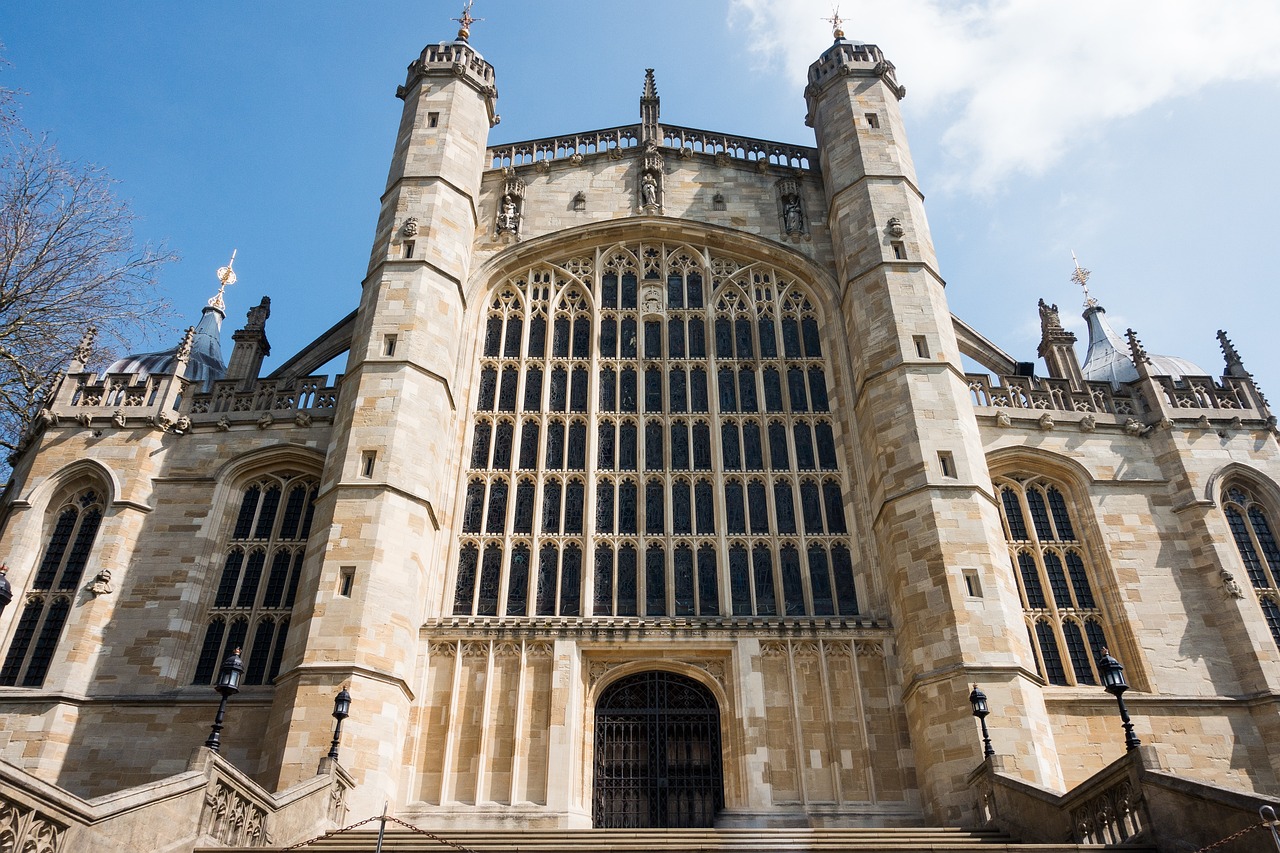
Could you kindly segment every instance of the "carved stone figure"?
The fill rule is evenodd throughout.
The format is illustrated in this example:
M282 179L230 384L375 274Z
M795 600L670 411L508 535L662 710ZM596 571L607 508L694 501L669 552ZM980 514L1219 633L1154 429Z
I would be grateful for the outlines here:
M98 572L93 581L86 586L86 590L97 596L108 594L114 591L111 583L112 575L110 570L103 569Z
M294 419L297 426L305 428L311 426L312 422L312 416L306 412L298 412Z
M112 423L119 428L124 428L126 425L126 416L122 409L117 409L111 416Z
M1012 426L1012 421L1007 412L1000 410L996 416L996 424L1004 429Z
M803 232L803 215L800 201L798 197L794 196L790 196L784 203L784 222L786 233L789 235L799 234Z
M192 423L189 417L185 415L180 415L174 423L175 430L181 433L186 433L190 431Z
M887 229L890 236L895 239L901 239L905 234L905 230L900 219L896 217L893 217L888 220Z
M497 225L499 233L510 233L514 234L517 230L518 222L518 215L516 205L510 196L504 196L500 211L498 216Z
M409 217L402 226L402 233L405 237L410 238L414 237L418 233L419 227L417 217Z
M647 172L642 176L641 189L641 194L642 206L646 208L656 208L657 204L657 183L656 179L652 173Z
M13 597L12 587L7 577L7 573L8 569L7 564L0 564L0 612L1 614Z
M641 307L644 314L658 314L662 312L663 308L662 290L658 287L647 287L642 291L641 302Z
M1096 428L1096 418L1092 415L1086 415L1079 423L1079 427L1080 431L1088 433L1094 432Z
M1231 596L1236 599L1241 599L1245 597L1242 589L1240 585L1229 571L1225 569L1221 571L1221 578L1224 590Z
M231 425L229 420L225 415L216 423L216 427L219 432L224 432L229 431Z
M1135 437L1145 434L1146 428L1134 418L1130 418L1125 421L1124 428L1126 434Z
M1055 425L1055 421L1049 413L1043 413L1038 420L1038 425L1040 429L1047 431L1054 429Z
M270 412L266 412L258 419L257 423L258 429L266 429L273 425L275 421L274 417Z

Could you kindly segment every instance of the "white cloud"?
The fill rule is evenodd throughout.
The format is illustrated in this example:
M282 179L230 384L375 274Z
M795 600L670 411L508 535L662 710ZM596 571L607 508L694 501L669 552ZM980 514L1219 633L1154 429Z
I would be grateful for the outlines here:
M915 0L907 3L858 4L844 28L850 38L878 43L899 69L899 81L907 85L912 106L944 122L943 144L950 161L950 182L979 192L1016 173L1039 174L1055 164L1075 143L1098 137L1107 124L1216 84L1252 80L1280 81L1280 4L1272 0L1231 0L1209 3L1199 0L1076 0L976 0L970 3ZM750 31L752 46L767 63L781 63L790 79L800 82L822 45L820 19L831 14L828 0L730 0L732 19Z

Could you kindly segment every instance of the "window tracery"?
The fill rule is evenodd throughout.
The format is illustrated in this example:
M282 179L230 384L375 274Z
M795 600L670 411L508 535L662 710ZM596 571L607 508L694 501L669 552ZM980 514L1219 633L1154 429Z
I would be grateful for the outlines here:
M1072 523L1073 512L1061 487L1046 479L1014 475L996 480L1012 570L1017 580L1038 671L1051 685L1095 685L1101 683L1095 663L1106 646L1105 616L1094 595L1087 567L1089 563L1087 543L1078 538L1077 525Z
M1258 500L1253 491L1240 482L1228 485L1223 494L1223 510L1246 571L1276 645L1280 646L1280 549L1275 537L1272 515L1264 504Z
M598 249L591 264L536 266L500 285L489 303L482 340L469 470L461 498L454 612L459 615L554 615L714 617L720 615L854 615L858 614L839 460L817 309L802 286L768 267L685 246L619 245Z

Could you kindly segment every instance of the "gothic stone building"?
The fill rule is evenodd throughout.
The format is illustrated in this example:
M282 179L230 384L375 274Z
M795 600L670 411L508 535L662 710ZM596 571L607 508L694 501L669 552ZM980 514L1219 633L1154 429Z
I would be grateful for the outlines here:
M288 836L284 801L322 775L332 802L308 827L390 811L408 823L436 829L973 825L993 816L1000 790L1066 794L1126 756L1115 702L1100 687L1103 647L1124 664L1143 766L1214 790L1268 793L1280 788L1280 545L1280 463L1273 416L1225 335L1221 377L1118 337L1092 300L1083 360L1053 306L1041 304L1043 367L1017 361L949 312L898 103L905 92L879 48L838 38L810 67L806 99L814 149L662 124L654 77L645 77L639 124L495 146L496 75L465 35L423 49L397 94L404 104L366 277L354 312L266 376L268 302L252 310L224 366L220 348L221 290L183 345L92 372L78 353L21 454L3 499L1 540L16 598L0 622L0 846L45 819L55 841L126 796L151 805L197 768L220 767L202 808L252 812L240 825L214 814L202 837L255 844ZM245 667L219 757L197 751L212 717L220 665L238 647ZM346 685L353 700L337 767L327 763L334 696ZM969 695L975 682L988 697L995 758L986 762ZM331 383L315 370L346 352L346 372ZM1132 789L1107 808L1136 810ZM994 375L965 373L962 354Z

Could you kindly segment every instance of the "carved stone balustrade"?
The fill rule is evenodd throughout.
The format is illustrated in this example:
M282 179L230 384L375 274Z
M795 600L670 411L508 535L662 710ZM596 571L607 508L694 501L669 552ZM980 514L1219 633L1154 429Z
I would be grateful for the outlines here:
M1210 410L1212 416L1225 413L1229 416L1239 415L1242 419L1266 417L1263 400L1252 382L1245 378L1226 376L1220 382L1209 376L1188 376L1176 381L1166 376L1159 376L1152 379L1162 391L1169 406L1187 414L1200 415L1202 410Z
M1007 375L996 377L994 382L988 374L965 374L974 404L979 407L1040 412L1072 412L1130 417L1142 414L1145 410L1141 396L1135 391L1125 390L1115 391L1108 382L1086 382L1081 390L1073 390L1068 380Z
M531 165L541 161L564 161L576 155L585 156L639 147L642 126L635 124L560 136L512 143L488 148L487 155L493 169Z
M196 424L225 419L230 422L244 422L257 421L264 415L270 414L273 419L295 419L302 415L311 418L332 418L337 401L340 376L330 385L327 376L322 375L290 379L260 379L246 391L239 380L226 380L213 383L211 393L192 393L188 413Z

